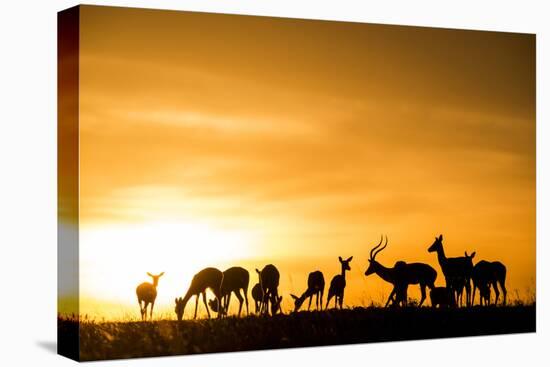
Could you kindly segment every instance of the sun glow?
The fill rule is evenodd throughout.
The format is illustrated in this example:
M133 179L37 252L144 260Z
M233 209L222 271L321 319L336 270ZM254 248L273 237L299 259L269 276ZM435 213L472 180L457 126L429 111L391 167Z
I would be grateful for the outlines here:
M170 297L183 294L186 290L193 275L203 267L212 266L223 268L228 263L249 258L255 255L253 235L240 230L216 228L202 222L169 222L163 221L146 223L84 228L81 232L80 258L81 299L87 299L81 306L81 314L104 315L112 317L122 317L129 312L133 315L136 301L135 288L139 283L151 280L146 276L147 271L154 273L165 272L159 283L159 295L157 301L157 311L168 312L172 304ZM97 295L118 305L114 307L106 303L89 300Z

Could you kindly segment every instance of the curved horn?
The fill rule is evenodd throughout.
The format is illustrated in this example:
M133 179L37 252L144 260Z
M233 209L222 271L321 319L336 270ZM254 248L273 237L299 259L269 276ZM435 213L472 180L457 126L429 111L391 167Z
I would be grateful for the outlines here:
M374 253L373 258L374 259L377 255L380 252L386 248L388 244L388 239L386 234L386 240L384 246L379 249Z
M378 245L376 245L372 250L371 248L370 255L370 259L373 259L373 252L382 244L383 236L384 235L381 235L381 239Z

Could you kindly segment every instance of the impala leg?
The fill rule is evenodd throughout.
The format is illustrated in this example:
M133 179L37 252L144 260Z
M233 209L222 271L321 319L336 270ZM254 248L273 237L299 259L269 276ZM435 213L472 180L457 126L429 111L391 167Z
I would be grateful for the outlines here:
M328 309L329 303L332 297L332 296L329 292L329 295L328 295L326 304L325 309Z
M208 304L207 305L206 292L205 290L202 294L203 302L206 308L208 316L208 318L212 318L211 317ZM221 300L218 296L217 298L218 302L218 306L221 307ZM218 317L220 317L221 312L218 312ZM219 309L218 311L220 311Z
M243 304L244 299L243 298L240 293L240 290L237 290L235 293L235 295L237 298L239 302L239 307L238 316L240 317L241 312Z
M323 300L324 290L321 290L320 295L320 310L323 310Z
M419 305L419 307L421 307L426 298L426 285L422 285L420 286L421 292L421 299Z
M396 287L394 286L391 293L390 294L386 303L384 307L388 307L389 303L393 300L393 298L396 293Z
M312 299L313 295L309 296L309 297L308 312L310 310Z
M194 315L194 319L196 319L198 306L199 296L200 298L200 293L196 295L195 311Z
M230 302L232 294L232 292L230 292L226 297L225 311L225 315L229 314L228 313L228 309Z
M249 305L247 293L248 293L247 288L245 288L243 289L244 295L247 315L249 315Z
M140 308L140 314L142 321L143 319L143 312L142 303L139 299L138 302L138 304Z
M466 281L465 285L466 289L466 297L467 297L466 301L466 305L469 306L471 305L471 298L470 300L471 294L471 283L469 278L467 278Z
M500 292L497 285L496 281L493 281L492 285L495 292L496 299L495 300L495 305L497 305L499 300Z
M262 294L262 299L260 309L260 314L264 314L265 312L267 299L267 295L265 291L263 295Z

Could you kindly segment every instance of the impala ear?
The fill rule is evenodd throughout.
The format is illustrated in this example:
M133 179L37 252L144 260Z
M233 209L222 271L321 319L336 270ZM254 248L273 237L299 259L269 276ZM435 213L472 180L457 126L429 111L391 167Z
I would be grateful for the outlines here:
M350 262L353 258L353 256L350 257L345 261Z
M257 267L255 270L259 275L261 273L259 269L258 271Z
M160 277L164 275L164 272L162 272L157 276Z
M296 295L292 294L289 295L295 300L299 299L298 298Z
M443 239L443 238L442 234L440 234L439 239L441 242Z
M339 261L342 262L343 262L343 260L341 256L339 256Z
M473 253L472 251L472 255L471 253L470 257L472 260L476 254L475 250Z
M178 303L178 299L176 296L175 300L174 300L177 305Z
M147 275L151 277L153 277L153 275L149 272L147 272Z

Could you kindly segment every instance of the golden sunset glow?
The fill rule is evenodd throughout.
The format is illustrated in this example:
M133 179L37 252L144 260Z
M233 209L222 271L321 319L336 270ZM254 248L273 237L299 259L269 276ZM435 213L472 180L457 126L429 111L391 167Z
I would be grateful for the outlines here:
M535 289L535 37L530 35L284 19L82 6L80 18L80 312L98 317L140 317L134 288L152 273L166 272L159 282L155 311L173 318L174 298L184 294L194 273L205 267L243 266L250 272L251 288L258 280L254 270L272 262L280 269L284 311L292 309L290 294L305 291L308 272L321 269L327 282L340 271L338 256L353 256L344 305L350 306L384 302L392 287L374 275L364 277L369 251L387 233L390 245L379 256L379 261L390 267L398 260L429 263L438 271L437 286L445 283L435 254L426 251L441 232L448 257L476 251L475 260L501 260L508 268L507 284L510 299L534 297ZM419 298L418 286L410 286L409 296ZM190 316L194 305L185 310Z

